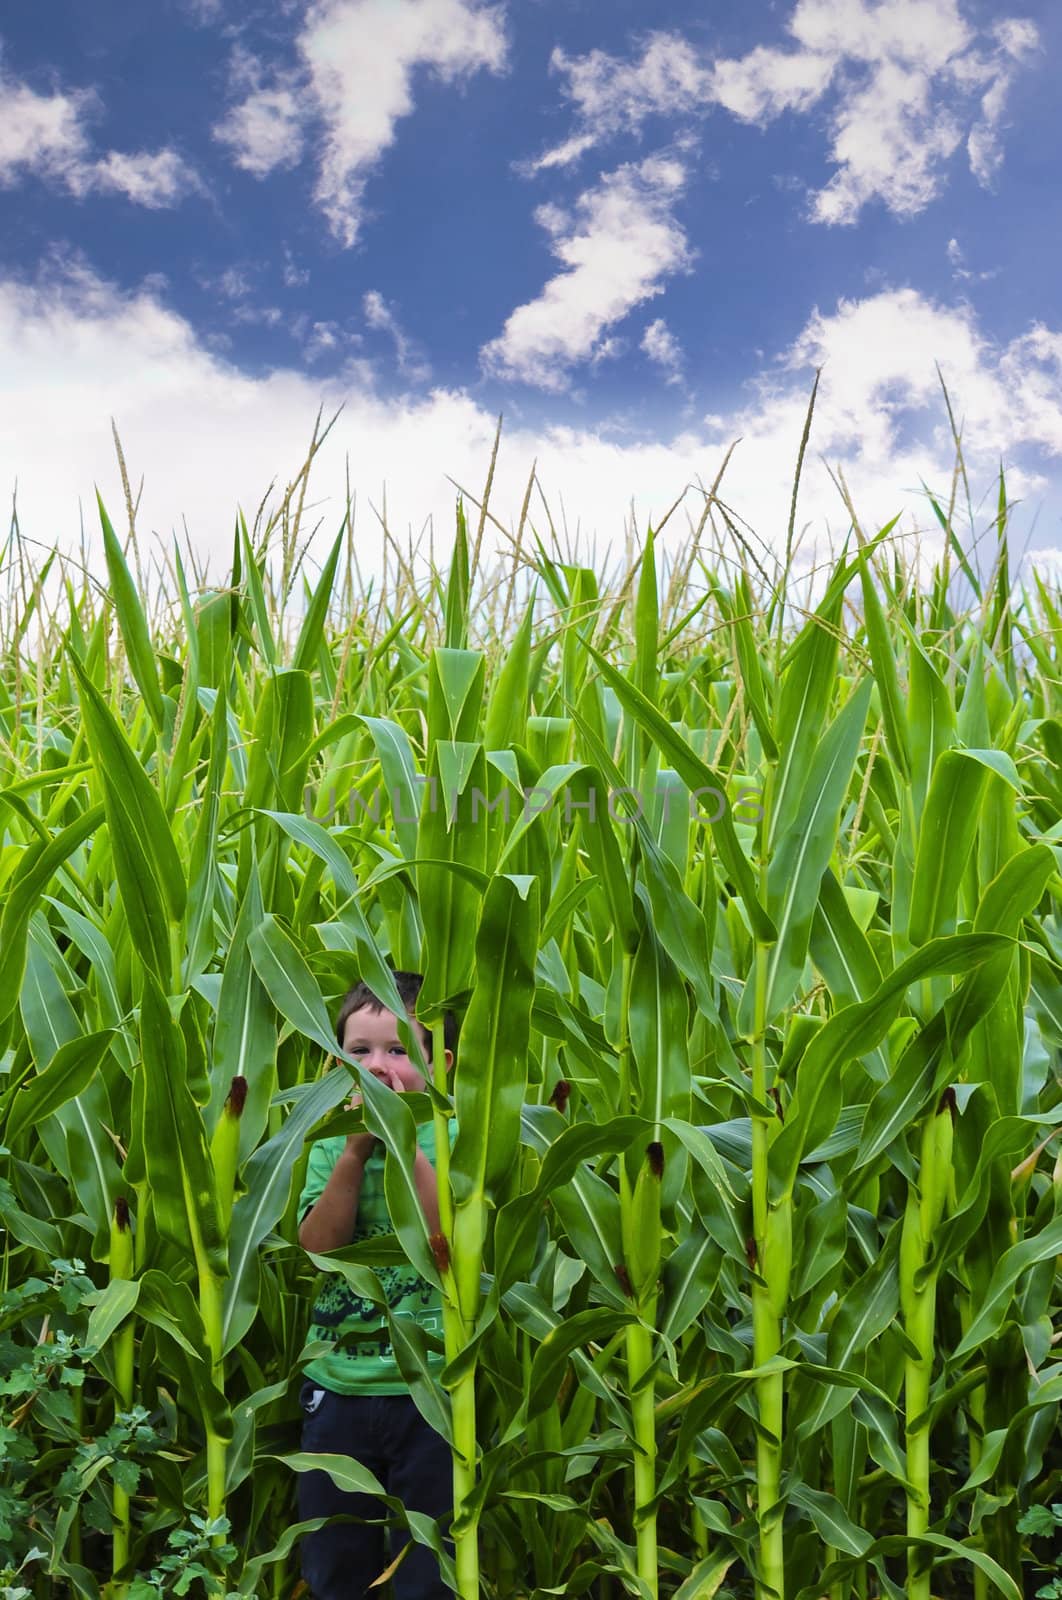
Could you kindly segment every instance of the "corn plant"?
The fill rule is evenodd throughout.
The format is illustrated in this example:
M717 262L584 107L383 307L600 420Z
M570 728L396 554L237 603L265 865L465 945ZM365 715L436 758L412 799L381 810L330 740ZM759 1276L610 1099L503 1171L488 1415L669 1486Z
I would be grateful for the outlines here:
M424 570L387 535L385 581L362 583L349 521L312 574L298 520L304 476L272 522L237 520L229 572L213 585L176 551L147 590L101 505L108 598L54 554L39 569L13 529L0 608L0 984L4 1373L20 1373L0 1439L0 1568L31 1593L127 1597L165 1591L186 1547L211 1594L289 1596L296 1581L293 1475L322 1467L342 1486L376 1494L464 1600L579 1594L790 1600L1021 1594L1032 1511L1058 1498L1061 1121L1062 603L1042 578L1016 585L1006 560L1009 509L1001 482L987 575L936 501L944 555L928 580L906 558L897 525L853 537L820 574L761 553L712 498L685 543L652 529L616 571L594 570L531 527L528 497L507 570L481 566L487 497L472 539L461 508L448 571ZM403 1381L454 1454L454 1518L442 1528L395 1500L356 1459L300 1453L294 1402L315 1272L339 1273L386 1318ZM310 1139L361 1126L381 1139L393 1236L307 1259L293 1214ZM356 978L401 1014L392 968L424 973L417 1014L435 1041L423 1095L395 1096L336 1050L330 1016ZM426 1331L389 1317L382 1273L409 1260L443 1295L442 1373ZM432 1117L437 1132L440 1232L430 1236L412 1177L416 1121ZM447 1010L461 1022L456 1064L447 1072L442 1029Z

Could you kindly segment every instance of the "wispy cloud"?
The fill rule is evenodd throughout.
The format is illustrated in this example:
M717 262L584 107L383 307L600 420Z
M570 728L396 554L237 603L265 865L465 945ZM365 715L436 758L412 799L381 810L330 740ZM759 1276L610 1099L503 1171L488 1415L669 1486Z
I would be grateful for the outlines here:
M966 264L965 254L957 238L950 238L946 248L946 254L953 276L957 280L967 282L982 282L989 281L999 275L999 268L977 271L970 269Z
M217 280L216 287L228 299L239 300L247 298L252 292L252 283L248 272L240 267L233 266L224 270Z
M324 355L334 353L341 347L342 334L339 325L332 321L313 321L303 344L303 352L307 361L312 362Z
M271 305L258 305L242 302L234 306L231 312L232 322L247 326L260 326L270 328L278 328L284 326L285 316L281 308Z
M191 17L194 22L200 25L207 26L220 22L224 14L224 0L178 0L179 8Z
M203 187L193 168L173 149L128 153L111 150L100 156L94 155L88 124L103 113L98 96L92 90L54 90L49 94L40 93L5 71L0 62L0 186L12 187L31 177L83 197L91 193L118 193L133 203L151 209L171 208Z
M8 187L31 173L47 181L66 183L69 173L81 170L87 162L89 142L85 121L98 102L89 91L55 92L49 95L38 93L6 72L0 61L0 181Z
M637 57L626 60L599 50L575 57L555 50L551 63L576 114L575 128L562 142L530 164L532 171L573 164L594 147L622 131L639 133L652 117L694 126L718 107L742 121L764 126L786 113L805 114L833 98L828 117L828 156L836 170L828 183L809 198L809 215L817 222L837 225L855 222L866 205L876 200L901 217L922 211L940 193L948 163L965 139L970 167L980 183L991 184L1003 159L1001 138L1007 102L1017 74L1038 47L1039 34L1031 21L1009 17L980 32L964 15L956 0L797 0L786 24L790 42L782 47L758 46L741 57L718 60L676 32L652 34Z
M663 318L657 318L646 327L640 346L649 359L664 371L668 384L678 384L682 382L683 354L679 342Z
M414 383L425 383L431 376L430 364L401 327L394 310L377 290L370 290L363 296L363 310L368 326L377 331L385 332L393 341L399 373Z
M356 242L363 220L365 185L383 153L393 143L397 123L414 110L413 79L416 70L427 68L446 84L458 85L480 70L502 72L507 62L507 41L502 7L475 0L390 0L385 7L372 0L313 0L296 40L297 60L271 67L234 55L235 79L248 78L238 91L241 96L214 128L215 137L230 149L237 164L259 178L301 159L311 126L321 125L314 197L337 240L347 248Z
M577 113L577 131L530 164L531 170L570 165L595 145L621 131L639 132L649 118L666 116L671 119L689 115L703 107L710 76L700 55L688 41L678 34L657 33L650 37L639 59L626 62L598 48L582 56L571 56L559 47L552 50L550 71L563 80L563 92Z
M234 163L257 178L264 178L276 169L293 167L300 161L304 148L303 122L306 115L305 96L300 94L299 74L293 70L269 69L254 55L238 45L234 50L230 64L230 81L233 92L241 97L212 128L214 138L229 150Z
M501 334L481 350L482 366L491 374L559 392L569 386L572 366L593 358L603 334L642 302L660 294L665 279L688 267L693 257L685 233L673 213L686 181L685 168L674 160L657 157L618 168L580 196L570 213L554 205L539 206L535 218L551 236L551 249L563 266L535 299L513 310Z
M1027 20L1012 19L998 23L994 31L997 47L997 67L981 100L981 116L968 134L967 145L970 167L978 181L986 188L991 188L1003 163L1002 132L1007 102L1017 71L1039 48L1039 36L1036 27Z
M299 265L294 256L289 246L285 245L283 252L282 279L284 286L289 289L301 287L307 284L310 278L309 269Z
M153 153L128 154L112 151L94 165L92 187L102 192L108 191L123 194L132 202L150 209L165 209L178 205L187 195L203 190L198 177L186 161L172 148Z

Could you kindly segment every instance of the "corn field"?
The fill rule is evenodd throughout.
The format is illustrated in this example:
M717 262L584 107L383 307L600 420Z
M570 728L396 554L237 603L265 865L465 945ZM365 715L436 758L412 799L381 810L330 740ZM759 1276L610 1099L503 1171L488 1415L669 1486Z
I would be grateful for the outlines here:
M895 527L851 537L810 586L730 524L721 543L711 502L681 549L648 534L607 580L522 522L507 560L489 571L462 511L447 568L420 578L394 545L385 583L361 583L349 522L312 576L293 519L237 523L228 580L208 589L174 556L151 584L101 508L108 590L57 554L36 565L15 533L5 549L0 677L0 1223L0 1591L8 1597L298 1596L295 1474L324 1465L344 1487L380 1489L354 1459L301 1455L296 1397L316 1274L337 1272L388 1316L379 1271L405 1259L443 1293L445 1369L428 1368L430 1334L389 1317L395 1354L418 1407L453 1447L453 1529L380 1502L436 1554L460 1600L572 1595L793 1600L1032 1594L1038 1546L1018 1528L1024 1513L1062 1498L1062 925L1062 596L1039 579L1013 581L1002 482L987 575L937 505L944 555L931 574L906 557ZM298 1248L295 1208L311 1140L365 1126L385 1144L393 1235L313 1258ZM424 1094L396 1096L336 1051L330 1017L358 978L399 1013L393 967L425 974L417 1013L436 1041ZM410 1174L417 1121L436 1119L442 1236L429 1237ZM461 1023L456 1065L448 1075L441 1038L447 1008Z

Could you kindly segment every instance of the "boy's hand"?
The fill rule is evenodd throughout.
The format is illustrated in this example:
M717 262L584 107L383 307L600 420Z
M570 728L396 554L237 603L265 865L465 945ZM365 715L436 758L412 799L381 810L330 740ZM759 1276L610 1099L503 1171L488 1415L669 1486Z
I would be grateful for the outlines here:
M347 1151L358 1156L363 1160L368 1159L377 1136L367 1131L363 1133L352 1134L347 1137L346 1144ZM399 1076L392 1068L384 1066L372 1073L376 1079L395 1092L401 1092L402 1086ZM362 1097L360 1091L355 1090L347 1104L347 1109L356 1110L362 1106Z

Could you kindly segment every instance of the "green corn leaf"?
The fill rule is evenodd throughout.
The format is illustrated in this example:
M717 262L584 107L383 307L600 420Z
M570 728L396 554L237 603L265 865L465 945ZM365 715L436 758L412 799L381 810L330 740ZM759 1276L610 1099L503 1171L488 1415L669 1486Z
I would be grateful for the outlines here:
M943 751L935 765L919 830L909 914L908 934L912 944L923 945L935 936L952 932L956 922L959 888L974 842L985 781L985 767L962 750L951 749Z
M325 624L334 586L339 557L346 534L346 524L344 523L323 565L320 577L306 609L292 661L292 668L298 672L311 672L316 664L322 647Z
M463 503L459 497L457 506L455 535L445 599L445 641L448 648L456 650L467 649L470 574L467 529Z
M68 1099L37 1124L37 1131L56 1170L75 1192L92 1232L92 1256L96 1261L107 1262L110 1249L110 1223L115 1199L121 1190L121 1177L106 1129L114 1126L115 1119L105 1073L95 1072L76 1095ZM81 1025L57 972L58 952L43 916L38 915L31 930L20 1007L28 1042L37 1063L54 1061L62 1047L74 1045L82 1036Z
M500 664L488 699L483 739L487 752L506 750L525 740L529 686L534 607L532 598Z
M140 1041L144 1078L144 1155L154 1214L160 1231L179 1247L188 1249L220 1277L227 1273L227 1256L212 1163L202 1115L188 1088L186 1047L182 1033L173 1018L166 998L152 974L146 972L141 1009Z
M266 679L255 717L254 739L248 761L243 803L251 808L260 809L272 802L280 810L293 811L302 808L308 761L307 750L313 735L313 684L308 672L292 669L279 671Z
M78 681L84 730L102 790L112 856L118 888L138 957L167 989L173 980L170 928L182 919L187 895L183 867L159 796L101 695L76 659L70 661Z
M656 1128L668 1118L689 1119L691 1105L688 1045L688 1002L677 972L647 922L644 926L632 967L629 1024L632 1053L638 1076L638 1112Z
M400 725L385 718L363 716L359 718L371 735L385 781L395 831L401 853L408 861L417 855L417 813L419 796L416 766L408 735Z
M692 1228L664 1264L662 1275L662 1309L660 1317L660 1329L662 1336L676 1342L697 1319L714 1295L722 1261L722 1251L702 1225Z
M903 1593L889 1579L881 1557L888 1555L896 1556L920 1547L927 1550L944 1549L954 1557L963 1557L982 1570L992 1583L1010 1600L1021 1600L1021 1594L1013 1580L994 1560L983 1552L940 1535L927 1533L914 1539L899 1535L878 1538L858 1556L846 1556L829 1564L815 1581L799 1590L794 1600L812 1600L822 1593L824 1585L847 1582L855 1570L864 1568L868 1563L873 1565L880 1581L892 1600L902 1600Z
M189 878L191 911L187 932L187 962L189 971L195 973L205 970L213 954L214 942L213 920L217 885L216 853L221 813L221 803L228 749L227 703L223 688L219 688L211 720L210 757L200 802L202 809L193 842L189 864Z
M738 841L722 781L693 751L664 718L604 657L587 644L588 650L606 681L613 689L620 701L643 728L650 733L659 748L693 793L703 789L723 798L720 817L710 821L719 854L742 900L756 936L764 943L772 943L777 936L777 929L757 898L751 866Z
M704 915L687 894L677 867L659 847L639 806L629 823L637 835L652 922L663 946L682 974L691 983L701 1013L714 1019L717 1014L713 991L709 934ZM601 775L617 790L623 787L622 776L594 729L579 712L573 712L573 719ZM620 874L608 855L607 840L603 840L602 862L611 866L616 878L610 898L614 906L626 907L626 896L620 885ZM636 884L636 893L644 900L642 887Z
M866 719L871 683L864 680L816 747L808 753L803 782L790 829L780 837L767 869L767 910L778 934L767 955L767 992L765 1018L769 1024L793 997L806 961L818 889L834 848L840 811L846 797ZM738 1029L750 1038L756 1029L755 973L747 982L738 1015Z
M102 1351L116 1330L136 1308L142 1286L141 1281L121 1278L111 1280L100 1292L92 1308L88 1323L86 1343L96 1351Z
M806 1514L825 1543L833 1548L855 1556L864 1556L873 1542L871 1535L853 1523L836 1497L802 1483L794 1483L789 1490L788 1501Z
M896 670L896 647L874 581L869 559L865 559L860 565L860 573L867 640L880 700L886 744L894 766L902 779L908 779L912 769L912 757L902 696Z
M634 1313L594 1308L576 1314L549 1331L543 1339L535 1356L528 1385L524 1415L527 1420L540 1414L555 1403L559 1384L565 1368L573 1352L588 1342L604 1342L622 1327L628 1326L636 1320Z
M438 1366L430 1362L426 1331L410 1318L388 1314L387 1318L393 1348L399 1369L420 1412L440 1436L453 1443L450 1397L440 1387L443 1374L437 1376Z
M517 1283L503 1297L503 1307L515 1324L539 1341L561 1325L563 1319L545 1300L537 1287L529 1283ZM611 1385L603 1381L590 1359L576 1349L572 1354L573 1363L580 1376L580 1382L601 1401L605 1412L611 1421L622 1428L627 1420L625 1412Z
M211 1093L206 1126L212 1132L235 1077L242 1077L247 1084L247 1097L240 1121L240 1161L246 1160L259 1143L268 1122L270 1100L275 1089L276 1067L276 1019L269 997L254 968L249 945L251 932L265 920L257 865L253 862L225 960L217 1004L211 1051Z
M907 720L908 737L911 754L911 806L914 816L920 817L924 810L931 780L939 759L956 741L956 715L949 691L923 648L910 634L910 683Z
M262 582L262 572L251 543L244 516L241 510L238 514L238 520L243 557L242 570L251 614L254 620L259 645L267 665L274 668L278 663L276 646Z
M778 761L775 772L770 823L770 847L791 828L805 778L807 758L819 741L835 691L841 609L840 598L820 607L789 650L778 693L777 718Z
M954 1351L954 1360L959 1361L990 1340L1000 1329L1012 1300L1015 1286L1023 1274L1038 1263L1062 1254L1062 1216L1056 1216L1038 1233L1021 1241L1006 1252L995 1267L984 1299L968 1329Z
M910 1127L944 1087L969 1033L982 1019L995 1002L1006 976L1006 962L990 961L966 976L962 983L906 1050L889 1078L876 1090L868 1106L859 1147L853 1165L854 1172L871 1163Z
M401 1499L388 1495L373 1474L352 1455L294 1452L286 1455L263 1456L267 1460L275 1460L295 1472L321 1471L327 1473L337 1488L348 1494L367 1494L378 1498L416 1542L432 1550L438 1558L443 1576L453 1577L453 1565L445 1550L433 1519L415 1511L407 1512Z
M734 605L730 609L735 652L744 693L767 760L774 763L778 757L778 748L775 742L766 696L764 677L752 624L753 604L746 575L742 573L736 583Z
M795 1094L783 1128L771 1148L771 1197L775 1204L791 1194L802 1154L821 1143L835 1125L841 1104L840 1072L846 1062L876 1047L901 1009L907 989L917 979L944 973L964 973L1009 949L1008 940L994 934L960 935L932 941L896 969L869 1000L844 1008L822 1028L807 1048L798 1068Z
M165 722L164 706L150 634L139 596L115 533L98 492L97 503L101 522L105 555L111 591L130 667L156 732L162 734Z
M438 739L454 742L476 742L479 733L485 680L485 657L481 652L462 649L438 648L432 652L429 665L428 717L429 747Z
M572 1244L595 1278L609 1304L623 1308L625 1302L619 1290L616 1269L622 1260L619 1198L614 1189L595 1173L585 1169L576 1173L570 1182L551 1190L550 1201ZM543 1154L550 1144L547 1128L563 1129L562 1118L550 1108L525 1108L522 1117L522 1139ZM552 1112L552 1116L542 1116L541 1112Z
M0 967L0 1022L6 1019L17 1004L26 961L26 944L30 920L45 889L59 869L104 820L104 807L94 805L53 838L29 847L5 889L5 899L0 924L0 945L5 955Z
M317 987L297 948L272 915L267 914L259 925L248 933L248 947L256 973L277 1010L299 1032L316 1043L327 1054L337 1053L338 1048L329 1017Z
M63 1107L85 1089L99 1070L114 1037L114 1030L106 1029L70 1041L59 1048L47 1066L25 1085L15 1097L7 1118L5 1136L14 1141L25 1128Z
M470 986L475 958L475 930L479 913L479 892L465 878L429 862L453 862L485 873L488 860L490 822L482 809L475 809L476 795L484 796L487 785L485 757L481 746L437 738L433 745L429 768L430 798L418 828L416 884L423 934L423 983L418 1002L418 1015L429 1025Z
M458 1206L475 1196L494 1198L509 1175L518 1149L521 1106L526 1096L528 1041L539 918L538 885L534 879L500 876L492 879L483 901L476 938L476 982L462 1028L460 1066L455 1077L455 1103L458 1131L451 1156L450 1174L455 1200Z
M698 1213L709 1234L731 1259L745 1263L745 1235L739 1223L737 1201L725 1167L711 1140L704 1131L675 1119L669 1119L663 1124L685 1148L693 1161L693 1194Z
M828 983L835 1005L841 1006L869 998L882 982L881 970L868 939L856 921L841 886L828 868L821 881L818 902L813 920L809 947L813 962Z
M719 1552L708 1556L699 1561L675 1593L674 1600L711 1600L717 1594L737 1556L726 1552Z

